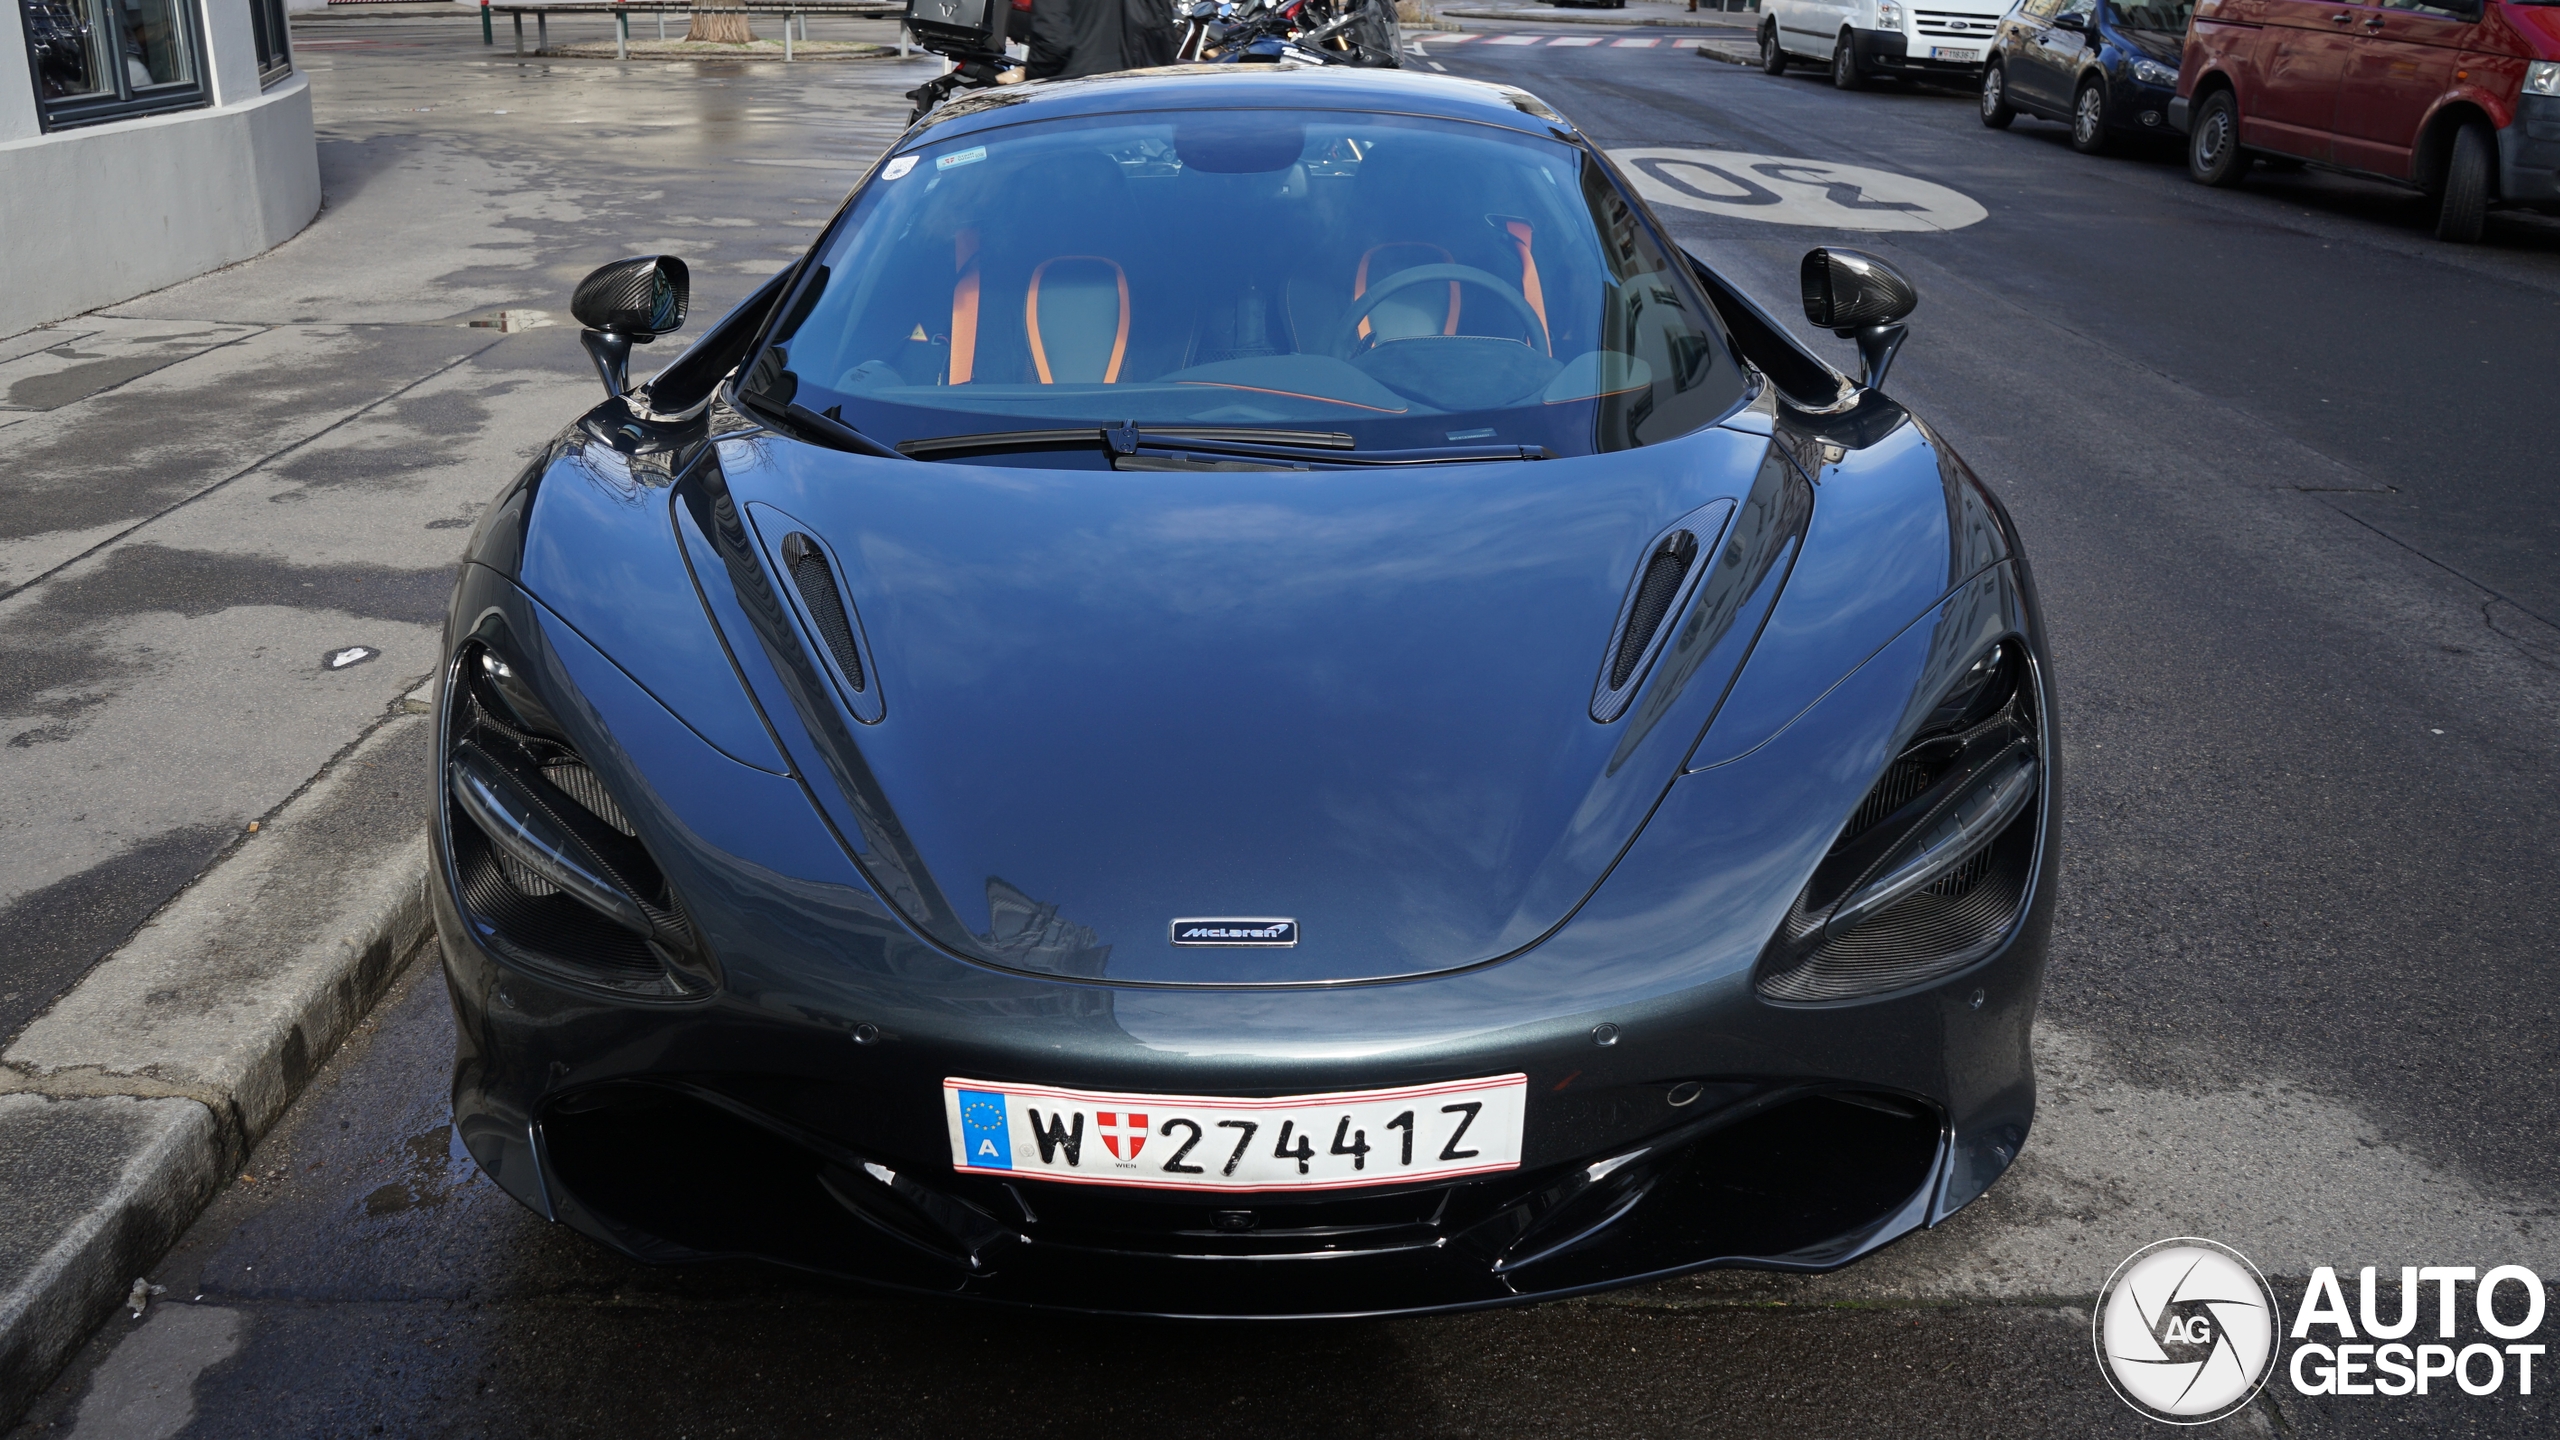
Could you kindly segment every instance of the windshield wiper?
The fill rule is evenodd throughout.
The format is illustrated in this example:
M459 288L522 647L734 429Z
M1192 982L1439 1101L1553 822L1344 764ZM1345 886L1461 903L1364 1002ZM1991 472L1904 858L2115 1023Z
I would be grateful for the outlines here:
M1092 446L1126 455L1151 442L1172 441L1261 448L1348 450L1355 447L1354 437L1338 432L1305 432L1263 429L1179 427L1142 427L1126 422L1121 426L1014 430L922 438L900 442L897 449L913 458L941 458L959 455Z
M1238 428L1144 427L1127 422L1120 426L1034 429L922 438L900 442L896 449L913 459L940 460L979 454L1092 447L1108 451L1123 468L1169 468L1140 466L1137 461L1194 455L1213 460L1266 460L1286 463L1291 468L1342 468L1555 458L1545 447L1510 445L1445 446L1352 454L1354 437L1338 432L1307 432Z
M833 449L883 458L904 459L909 457L864 435L832 414L814 411L795 402L786 405L779 413L741 388L732 392L740 407L757 418L797 438Z

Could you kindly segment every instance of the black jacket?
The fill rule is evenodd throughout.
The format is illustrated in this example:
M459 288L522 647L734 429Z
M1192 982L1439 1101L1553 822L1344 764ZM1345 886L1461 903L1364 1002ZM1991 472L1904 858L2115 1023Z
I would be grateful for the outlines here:
M1067 58L1058 75L1072 78L1173 63L1175 41L1170 0L1035 0L1034 53L1036 61L1043 11L1064 9L1070 35Z

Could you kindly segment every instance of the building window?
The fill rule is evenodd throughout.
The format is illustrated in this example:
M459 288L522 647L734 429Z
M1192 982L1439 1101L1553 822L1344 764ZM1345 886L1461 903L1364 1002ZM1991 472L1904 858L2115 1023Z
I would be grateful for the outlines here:
M292 65L286 0L249 0L254 37L262 85L271 85L291 73Z
M190 0L18 0L40 108L47 130L207 104L201 40Z

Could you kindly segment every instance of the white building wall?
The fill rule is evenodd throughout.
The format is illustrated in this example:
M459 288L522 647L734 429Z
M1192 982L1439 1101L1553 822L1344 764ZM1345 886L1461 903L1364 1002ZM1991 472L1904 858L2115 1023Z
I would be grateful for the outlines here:
M0 336L122 301L263 252L299 231L317 212L321 198L308 79L298 71L261 91L246 0L202 0L213 102L210 107L42 133L24 42L11 12L0 32Z

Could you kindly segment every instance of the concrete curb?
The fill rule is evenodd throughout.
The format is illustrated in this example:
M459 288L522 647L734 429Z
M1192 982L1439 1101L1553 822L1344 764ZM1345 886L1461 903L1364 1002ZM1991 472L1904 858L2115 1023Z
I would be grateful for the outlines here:
M426 843L416 816L428 785L431 732L422 688L351 746L0 1051L0 1426L17 1414L199 1212L429 936Z

